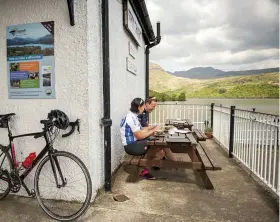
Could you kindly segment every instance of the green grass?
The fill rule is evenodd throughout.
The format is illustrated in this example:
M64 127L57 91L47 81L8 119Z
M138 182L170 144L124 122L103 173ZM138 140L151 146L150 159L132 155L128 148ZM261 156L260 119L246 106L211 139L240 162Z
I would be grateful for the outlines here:
M232 88L216 87L205 87L197 91L190 92L186 94L187 99L188 98L279 98L279 86L278 86L265 83L261 84L244 84L236 86L230 87Z

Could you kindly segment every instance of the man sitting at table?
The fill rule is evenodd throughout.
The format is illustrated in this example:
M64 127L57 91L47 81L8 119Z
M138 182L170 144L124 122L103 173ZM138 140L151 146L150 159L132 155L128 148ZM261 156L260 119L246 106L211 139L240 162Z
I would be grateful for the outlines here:
M141 124L142 127L149 127L147 128L152 129L156 126L149 126L149 114L155 109L157 105L157 101L156 97L152 96L148 96L145 101L145 107L143 113L141 113L138 115L138 119ZM157 170L161 169L158 167L153 167L153 169ZM174 155L172 153L172 159L170 160L176 159ZM161 159L165 159L165 155L164 157Z
M154 132L160 129L160 126L151 127L147 127L143 128L138 120L137 115L142 113L144 109L144 101L140 98L136 98L131 102L131 106L130 110L125 117L121 120L120 129L122 141L126 153L130 155L139 156L146 155L148 159L160 160L166 155L170 160L177 161L176 157L174 155L169 148L148 149L147 142L147 138L154 134ZM148 168L143 168L145 169L139 175L147 179L155 179L154 175L151 175Z
M140 122L142 127L148 127L149 125L149 113L150 113L155 109L157 104L157 100L156 97L149 96L145 101L145 108L143 112L143 113L140 114L139 113L138 118Z

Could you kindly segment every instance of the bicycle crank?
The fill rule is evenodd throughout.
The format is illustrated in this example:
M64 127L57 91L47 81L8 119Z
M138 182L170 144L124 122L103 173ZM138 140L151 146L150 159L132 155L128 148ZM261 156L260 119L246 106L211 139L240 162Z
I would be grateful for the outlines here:
M19 191L21 187L22 183L20 178L19 175L13 172L11 174L11 180L12 184L11 188L11 192L15 193L19 192Z

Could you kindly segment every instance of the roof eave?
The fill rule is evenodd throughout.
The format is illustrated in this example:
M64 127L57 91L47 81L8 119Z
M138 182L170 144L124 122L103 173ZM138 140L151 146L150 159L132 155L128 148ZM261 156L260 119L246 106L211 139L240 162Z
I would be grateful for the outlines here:
M140 20L141 20L141 24L143 31L146 35L144 35L145 42L147 45L155 41L156 39L153 29L148 12L146 5L145 0L131 0L131 3L134 5L135 9L136 10Z

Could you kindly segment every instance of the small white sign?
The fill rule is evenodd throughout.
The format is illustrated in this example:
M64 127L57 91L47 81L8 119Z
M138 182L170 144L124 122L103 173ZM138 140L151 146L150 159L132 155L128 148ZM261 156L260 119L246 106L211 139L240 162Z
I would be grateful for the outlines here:
M131 5L129 1L127 1L127 8L125 12L125 17L124 22L125 20L125 25L128 30L132 35L136 41L138 45L140 45L142 41L142 29L139 23Z
M127 64L127 70L132 73L136 75L137 75L137 67L135 63L134 64L133 60L128 57L126 58Z
M134 58L136 58L136 53L137 49L134 47L133 43L129 42L129 54Z

